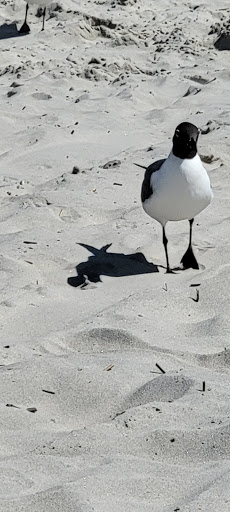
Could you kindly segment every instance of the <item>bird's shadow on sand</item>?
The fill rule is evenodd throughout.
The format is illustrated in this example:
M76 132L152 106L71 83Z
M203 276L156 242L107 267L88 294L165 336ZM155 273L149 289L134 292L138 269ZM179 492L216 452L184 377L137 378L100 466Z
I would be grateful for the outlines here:
M25 34L20 33L20 31L18 31L17 26L15 22L9 24L5 23L4 24L0 26L0 40L2 40L15 37L20 37Z
M103 275L114 277L137 275L158 272L157 266L152 263L149 263L141 252L127 255L120 253L108 253L107 250L113 244L108 244L100 249L94 247L86 244L80 243L80 245L92 253L92 256L89 256L88 260L78 264L76 268L77 276L69 277L67 281L70 286L77 287L86 285L87 280L94 283L102 281L100 277Z
M16 23L15 22L13 23L3 23L3 25L0 25L0 40L3 39L10 39L13 37L20 37L24 36L28 34L30 30L29 27L27 31L24 31L18 30Z

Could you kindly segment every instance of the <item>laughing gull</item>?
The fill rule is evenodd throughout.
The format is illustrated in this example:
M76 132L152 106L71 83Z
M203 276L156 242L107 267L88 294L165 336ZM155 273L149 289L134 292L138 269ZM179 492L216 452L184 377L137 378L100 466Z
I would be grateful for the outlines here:
M156 161L149 166L146 170L142 186L141 194L142 206L146 213L161 224L163 231L163 243L166 255L167 273L172 273L169 263L167 244L168 242L165 231L165 227L168 221L174 221L189 220L190 227L188 248L181 261L184 269L192 268L199 269L199 266L192 249L192 229L195 215L196 216L209 205L213 197L213 194L208 175L197 152L197 142L199 134L198 128L194 125L187 122L183 122L177 126L173 138L173 146L168 158Z
M42 32L44 29L45 17L46 11L46 7L53 1L51 0L25 0L26 2L26 6L25 19L23 24L19 32L25 34L29 33L30 31L30 29L27 23L27 17L29 6L30 5L37 5L41 7L43 7L42 18L43 18L42 25Z

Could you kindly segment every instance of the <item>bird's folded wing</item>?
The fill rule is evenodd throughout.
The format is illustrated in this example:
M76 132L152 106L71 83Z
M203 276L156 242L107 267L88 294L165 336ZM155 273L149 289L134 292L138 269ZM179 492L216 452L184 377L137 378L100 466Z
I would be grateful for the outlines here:
M159 171L162 165L165 161L167 159L162 159L152 163L146 170L144 177L144 179L142 185L141 194L141 198L142 202L143 202L148 199L151 195L153 191L151 185L151 177L154 172Z

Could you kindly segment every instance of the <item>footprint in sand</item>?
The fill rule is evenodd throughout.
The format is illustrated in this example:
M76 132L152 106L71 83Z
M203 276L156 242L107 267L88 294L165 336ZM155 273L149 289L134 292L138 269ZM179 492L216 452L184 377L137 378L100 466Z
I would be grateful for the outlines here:
M49 94L41 92L36 92L38 93L34 93L33 92L32 97L39 100L48 100L52 98L53 97Z

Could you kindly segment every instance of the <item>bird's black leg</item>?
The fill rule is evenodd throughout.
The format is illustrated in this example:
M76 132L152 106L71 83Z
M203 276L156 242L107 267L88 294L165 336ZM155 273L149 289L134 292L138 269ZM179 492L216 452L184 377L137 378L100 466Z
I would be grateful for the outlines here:
M43 15L41 16L43 16L42 31L44 31L45 18L46 10L46 6L43 11Z
M24 24L28 23L27 22L27 15L29 7L28 3L27 2L26 7L25 17Z
M18 31L21 33L26 34L30 32L30 29L27 23L27 15L29 7L28 2L26 5L25 19L23 24L20 30Z
M169 261L167 248L168 240L165 233L165 228L163 225L163 243L165 251L166 259L167 268L166 273L172 273L172 271L169 265Z
M192 245L192 230L194 219L194 218L189 220L190 228L189 239L189 243L188 248L183 257L181 261L182 264L184 269L192 268L195 269L199 269L199 266L197 261L193 252Z

